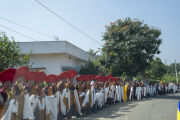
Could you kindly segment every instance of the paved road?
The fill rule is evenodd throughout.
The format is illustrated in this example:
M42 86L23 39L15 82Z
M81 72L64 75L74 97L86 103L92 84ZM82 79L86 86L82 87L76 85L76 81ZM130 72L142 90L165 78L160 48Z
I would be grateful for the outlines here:
M163 96L159 96L145 100L138 101L132 102L125 102L113 105L112 105L109 107L97 112L98 113L92 113L92 114L85 117L79 118L77 119L80 120L176 120L177 114L178 101L180 100L180 93L176 94L174 94Z

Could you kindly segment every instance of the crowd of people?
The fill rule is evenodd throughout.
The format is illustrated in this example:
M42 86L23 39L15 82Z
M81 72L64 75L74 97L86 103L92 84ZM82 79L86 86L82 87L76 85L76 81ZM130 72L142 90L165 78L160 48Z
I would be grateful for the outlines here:
M1 120L54 120L71 119L72 115L78 117L87 115L93 113L106 107L109 107L113 104L117 104L120 102L124 102L134 100L138 100L145 99L149 97L164 94L171 93L176 93L179 89L177 84L170 83L170 84L165 83L138 81L133 81L121 80L120 78L114 77L111 75L104 76L98 75L77 75L76 71L73 70L64 72L58 75L51 74L47 75L41 71L30 71L27 66L23 66L16 69L7 69L1 72L0 73L0 116Z

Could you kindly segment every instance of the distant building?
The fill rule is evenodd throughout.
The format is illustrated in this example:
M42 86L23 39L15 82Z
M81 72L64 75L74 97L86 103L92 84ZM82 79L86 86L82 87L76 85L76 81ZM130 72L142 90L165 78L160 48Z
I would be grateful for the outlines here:
M31 69L34 70L39 69L43 70L46 74L59 74L64 71L71 70L76 70L77 72L80 70L81 66L85 64L87 61L92 59L92 58L88 53L74 45L66 41L39 41L37 42L19 42L19 47L24 54L30 54L30 61L32 64L32 65Z

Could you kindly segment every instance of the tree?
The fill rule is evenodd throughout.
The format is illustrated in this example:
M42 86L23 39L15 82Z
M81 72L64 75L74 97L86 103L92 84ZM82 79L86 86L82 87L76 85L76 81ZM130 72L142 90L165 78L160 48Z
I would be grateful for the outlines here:
M171 63L168 67L168 75L170 73L171 74L175 74L175 63ZM180 63L176 63L177 72L179 73L180 71Z
M82 67L80 70L80 74L82 75L86 75L91 74L97 75L101 73L102 73L99 66L94 63L96 62L90 61L89 61L83 66Z
M150 64L150 65L149 69L146 70L146 77L153 79L160 80L161 80L163 76L167 73L167 66L163 63L162 63L161 59L157 57L156 59L155 57L155 61L154 59Z
M29 62L29 56L27 55L22 54L19 48L18 49L18 44L15 42L13 38L9 39L5 33L0 33L0 52L1 50L0 55L0 71L2 71L8 68L12 68L23 65L27 65Z
M163 81L169 83L176 83L177 81L176 80L176 76L175 75L171 75L165 74L162 78ZM180 77L178 77L178 83L180 83ZM178 76L180 76L179 74Z
M95 50L90 49L86 52L92 56L96 56L97 54L97 52L93 51Z
M103 35L103 39L105 42L105 44L102 49L102 55L100 59L100 61L101 65L108 69L108 72L116 76L120 76L123 72L127 72L125 73L130 76L135 76L139 73L144 72L147 66L149 66L150 62L152 61L155 54L159 54L160 53L159 48L160 43L161 45L161 39L158 37L162 34L160 30L153 27L150 27L137 19L131 20L133 19L127 18L124 20L118 20L108 26L105 27L106 29Z

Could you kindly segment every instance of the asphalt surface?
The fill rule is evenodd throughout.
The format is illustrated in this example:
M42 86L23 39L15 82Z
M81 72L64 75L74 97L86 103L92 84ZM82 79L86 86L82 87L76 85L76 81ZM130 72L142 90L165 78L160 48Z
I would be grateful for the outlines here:
M103 110L98 111L95 113L90 113L92 114L84 117L77 118L76 120L175 120L177 119L177 115L178 101L180 101L180 93L176 93L178 94L173 94L158 96L151 98L145 100L124 102L109 106L108 108L104 108Z

